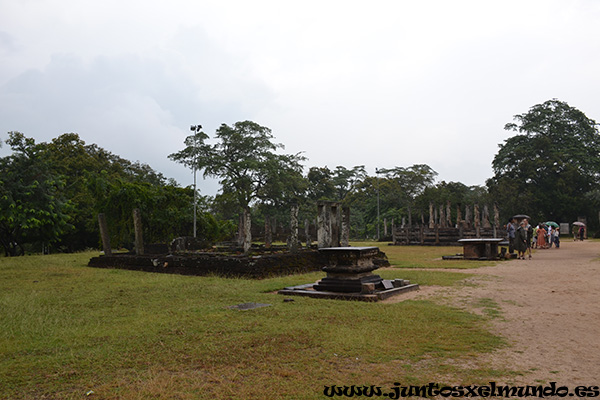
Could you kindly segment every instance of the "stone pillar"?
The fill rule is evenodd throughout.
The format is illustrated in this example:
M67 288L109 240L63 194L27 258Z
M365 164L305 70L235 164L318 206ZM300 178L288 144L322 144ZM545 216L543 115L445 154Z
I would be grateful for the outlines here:
M465 217L465 222L467 229L470 229L472 227L471 210L470 206L468 205L466 206Z
M110 237L106 221L105 214L103 213L98 214L98 219L100 231L104 254L111 257L112 253L110 241Z
M317 240L319 248L323 248L330 247L331 239L330 223L329 212L327 203L323 202L319 202L317 206L318 208L318 215L317 219L318 223L317 228Z
M143 231L141 214L140 210L137 208L133 210L134 227L135 237L135 247L136 255L143 255L144 253L143 237L142 232Z
M298 213L299 209L298 205L294 205L291 207L290 222L290 235L288 245L290 252L298 252Z
M310 227L310 223L308 219L305 219L304 226L305 230L306 246L308 248L310 248L312 244L311 242Z
M318 215L317 222L318 226L317 235L317 239L319 248L328 247L340 247L340 216L339 203L333 202L322 201L317 203L318 209Z
M265 218L265 248L270 248L272 245L272 240L273 234L272 236L271 220L270 216L266 215Z
M461 227L462 225L462 216L460 206L457 205L456 210L457 220L456 218L457 227Z
M340 212L338 203L330 203L330 226L331 238L330 247L340 247L340 220L339 216Z
M480 238L480 226L481 224L479 206L477 202L475 205L474 203L474 224L476 232L476 237Z
M396 242L396 233L395 220L396 219L392 218L391 226L392 242L393 243L395 244Z
M446 223L447 224L445 213L443 205L440 205L439 208L439 223L442 228L446 228L447 227Z
M489 208L487 204L485 206L484 204L483 214L483 218L482 224L483 228L487 229L491 228L491 224L489 220Z
M387 218L384 218L383 222L384 226L384 237L387 237L388 233L387 220Z
M412 210L410 205L408 205L408 225L411 229L412 227Z
M433 204L431 201L429 204L429 229L433 229L435 225L434 216L434 209Z
M251 247L252 236L251 231L251 215L249 209L244 209L242 216L243 227L242 230L243 234L242 243L242 247L244 252L248 252Z
M342 247L348 247L350 239L350 207L344 206L341 213L341 238L340 243Z
M448 199L446 206L446 216L447 226L449 227L453 227L451 216L451 204L449 200Z
M499 211L497 203L494 203L493 207L494 217L494 224L497 229L500 227L500 220Z

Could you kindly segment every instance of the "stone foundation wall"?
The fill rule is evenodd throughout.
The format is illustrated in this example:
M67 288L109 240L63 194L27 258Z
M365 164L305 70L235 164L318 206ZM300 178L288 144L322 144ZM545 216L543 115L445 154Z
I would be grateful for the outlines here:
M91 267L124 269L160 273L169 273L187 275L196 275L200 276L214 274L227 277L241 277L259 279L274 276L288 275L316 271L320 271L324 264L317 251L308 250L293 254L272 254L256 256L204 254L190 255L176 255L178 254L140 256L128 254L121 255L103 256L92 258L88 264Z
M90 267L123 269L150 272L201 276L215 274L226 277L238 277L256 279L261 279L276 276L283 276L318 271L328 264L328 259L316 250L302 250L295 253L280 252L271 254L251 255L228 255L220 253L192 253L153 255L115 254L111 256L101 256L92 258L88 263ZM385 253L380 252L374 263L379 267L390 266Z

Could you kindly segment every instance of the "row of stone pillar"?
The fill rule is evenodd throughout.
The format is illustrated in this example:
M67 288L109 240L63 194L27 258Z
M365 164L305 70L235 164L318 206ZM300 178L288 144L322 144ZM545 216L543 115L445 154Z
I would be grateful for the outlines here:
M488 205L484 205L482 213L480 211L479 204L473 204L473 212L471 215L471 207L467 205L465 212L465 219L462 218L461 210L459 206L456 207L456 224L453 224L451 216L451 204L448 200L445 207L441 205L437 209L431 202L429 206L429 228L432 229L437 225L443 228L451 227L480 228L488 229L492 227ZM500 226L499 211L497 205L493 204L494 222L494 226Z

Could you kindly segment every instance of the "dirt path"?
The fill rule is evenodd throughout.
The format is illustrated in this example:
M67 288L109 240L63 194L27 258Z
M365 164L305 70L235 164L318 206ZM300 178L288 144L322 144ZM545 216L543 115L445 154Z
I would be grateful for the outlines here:
M505 383L532 385L553 381L566 386L587 385L600 385L600 242L582 242L564 241L559 249L537 250L531 260L514 260L503 262L496 266L460 272L475 273L476 277L469 279L476 285L466 285L460 289L428 288L411 294L411 298L432 298L468 309L475 310L483 304L494 305L493 310L499 311L499 316L492 320L493 328L496 333L507 339L509 346L475 361L474 365L513 369L524 372Z

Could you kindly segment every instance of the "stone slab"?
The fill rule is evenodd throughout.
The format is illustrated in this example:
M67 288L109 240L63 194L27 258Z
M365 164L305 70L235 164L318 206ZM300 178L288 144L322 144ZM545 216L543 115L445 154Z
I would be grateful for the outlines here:
M267 304L250 302L248 303L244 303L227 307L227 308L232 309L236 309L241 311L245 311L259 308L271 306L271 304Z
M410 284L405 286L384 290L377 290L374 294L352 293L342 293L336 292L318 291L307 289L307 285L300 285L278 291L278 294L286 295L303 296L314 298L318 298L344 300L351 300L373 302L386 299L390 297L415 290L419 290L419 284Z

